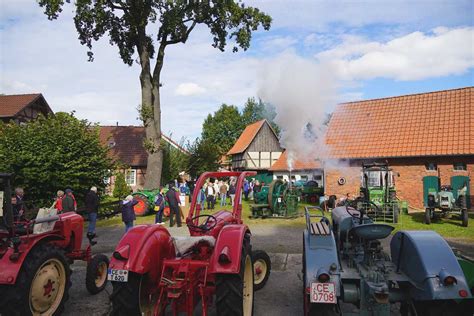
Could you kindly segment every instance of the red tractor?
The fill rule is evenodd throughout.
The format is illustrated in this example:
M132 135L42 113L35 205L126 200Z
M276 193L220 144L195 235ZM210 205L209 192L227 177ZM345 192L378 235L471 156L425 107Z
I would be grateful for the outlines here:
M75 260L82 260L87 261L86 287L91 294L96 294L105 288L107 280L108 259L105 255L99 254L92 257L90 244L85 249L81 248L83 233L83 218L74 212L56 215L40 210L36 219L30 220L19 220L13 218L11 199L11 174L0 174L0 315L57 315L61 313L68 298L68 291L71 285L71 272L70 265Z
M113 285L113 293L111 297L113 305L112 315L163 315L167 309L174 315L181 313L192 316L196 306L200 305L203 316L208 315L208 308L215 302L217 315L241 315L250 316L253 312L254 286L254 272L251 248L251 231L242 221L241 190L245 177L255 175L255 172L209 172L202 175L197 182L186 223L190 232L190 237L172 237L165 227L158 225L142 225L134 227L121 239L112 256L108 273ZM197 196L208 178L218 179L224 177L237 177L235 201L232 212L223 210L208 214L201 214L201 208L196 206ZM263 257L259 251L259 265L254 268L261 288L267 280L270 267L267 254Z

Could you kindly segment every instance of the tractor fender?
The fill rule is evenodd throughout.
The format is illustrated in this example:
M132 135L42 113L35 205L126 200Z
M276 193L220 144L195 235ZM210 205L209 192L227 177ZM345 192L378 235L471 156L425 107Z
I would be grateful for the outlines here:
M24 262L29 253L38 245L44 243L49 243L47 242L63 244L64 240L63 236L55 234L45 234L41 235L30 235L30 238L26 239L25 237L21 238L22 242L19 247L20 256L14 255L14 249L10 246L7 251L0 259L0 267L2 267L0 270L0 284L7 285L12 285L16 283L16 280ZM28 240L28 242L24 241Z
M211 256L210 273L231 274L235 274L239 273L242 251L243 242L246 234L250 234L250 229L245 225L231 224L223 227L220 232L217 239L212 258ZM224 263L219 262L219 257L223 252L230 258L230 262Z
M472 298L467 282L461 267L456 257L447 242L437 233L433 231L399 231L393 237L391 243L391 255L393 263L403 272L408 276L415 285L410 288L410 296L415 300L434 300ZM449 285L444 285L442 279L447 276L452 276L456 279L456 283ZM467 294L466 295L462 298L461 293Z
M151 280L158 280L161 273L162 264L164 259L175 258L175 249L170 235L166 228L156 225L140 225L136 226L127 232L121 239L116 247L109 264L109 268L125 270L139 274L144 274L149 273Z
M337 296L341 296L340 289L341 291L340 281L341 281L339 273L340 269L335 239L332 230L329 235L315 235L305 229L303 233L304 245L304 258L305 262L304 265L306 270L305 273L306 278L303 281L306 288L311 286L312 283L319 282L318 277L320 273L327 273L330 277L330 282L336 284L336 292ZM335 270L331 269L332 264L336 266Z

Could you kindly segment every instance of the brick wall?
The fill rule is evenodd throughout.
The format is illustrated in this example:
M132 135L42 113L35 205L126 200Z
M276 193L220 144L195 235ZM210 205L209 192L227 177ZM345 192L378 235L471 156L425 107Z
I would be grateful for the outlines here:
M450 184L450 177L457 175L470 176L471 209L473 209L474 203L474 156L460 156L456 157L403 158L388 159L389 166L401 176L395 176L395 182L398 197L403 200L407 200L411 208L423 209L423 177L431 175L438 176L438 171L430 171L426 170L425 164L431 162L437 164L442 185L446 184ZM362 160L354 161L342 166L325 167L325 190L327 195L335 194L338 198L343 196L347 193L358 195L360 183L360 176ZM462 162L467 164L467 171L455 171L452 164L456 162ZM347 180L344 185L338 185L338 178L343 177ZM374 162L382 162L382 160L377 160ZM368 163L373 161L363 161Z

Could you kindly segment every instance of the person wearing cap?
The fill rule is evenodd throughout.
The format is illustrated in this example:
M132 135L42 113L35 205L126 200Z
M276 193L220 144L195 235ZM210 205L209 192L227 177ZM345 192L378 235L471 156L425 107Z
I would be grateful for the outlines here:
M95 231L97 216L99 205L99 198L97 194L97 189L94 185L87 194L85 198L85 201L86 211L88 215L89 226L88 227L87 238L92 239L97 236L96 235Z
M125 225L125 232L128 232L133 226L133 222L136 218L134 210L133 206L134 207L138 202L138 201L134 199L132 195L128 195L121 203L122 219Z
M74 212L76 209L76 202L71 189L67 189L66 188L64 197L62 201L62 212L65 213L70 212Z

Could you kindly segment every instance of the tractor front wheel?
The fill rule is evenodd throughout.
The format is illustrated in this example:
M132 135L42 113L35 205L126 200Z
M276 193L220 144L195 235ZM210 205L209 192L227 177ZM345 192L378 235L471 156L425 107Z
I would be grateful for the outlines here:
M86 287L90 294L96 294L102 291L106 287L107 283L107 273L109 262L108 257L102 254L96 254L90 261L87 266L86 277Z
M425 211L425 216L424 220L425 224L429 225L430 223L431 225L431 210L430 208L426 208Z
M14 287L10 292L12 296L6 308L5 315L60 315L64 308L64 305L68 298L68 291L71 285L70 277L71 271L66 257L61 249L50 244L45 243L31 250L24 262L16 283Z
M111 315L116 316L138 316L142 314L140 308L139 299L139 295L140 287L142 276L138 274L133 273L129 273L128 282L112 282L113 287L113 291L111 296L112 306L112 310Z
M263 288L267 282L269 278L271 270L271 262L270 258L266 252L261 250L252 251L252 257L254 273L254 286L255 292Z
M462 224L463 227L468 227L468 221L469 221L467 209L463 209L461 212Z
M253 313L254 302L253 298L254 292L254 276L250 251L250 246L244 244L242 251L240 266L240 270L238 274L221 274L216 276L216 303L217 315L236 316L251 316Z

